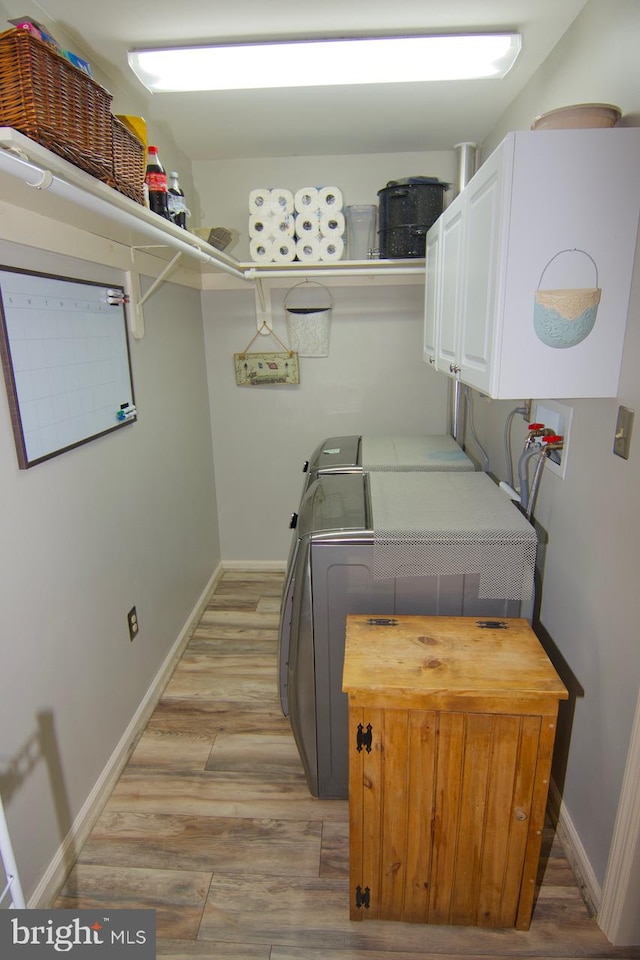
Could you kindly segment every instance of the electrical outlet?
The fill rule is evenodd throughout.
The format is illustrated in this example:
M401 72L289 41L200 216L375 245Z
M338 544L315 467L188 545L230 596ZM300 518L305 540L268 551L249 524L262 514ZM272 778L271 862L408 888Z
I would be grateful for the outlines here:
M136 637L139 631L139 623L136 608L135 606L130 609L127 615L130 641L132 642Z
M551 451L545 462L545 470L547 469L563 478L565 474L570 440L570 431L573 408L553 400L546 400L542 401L534 401L532 409L532 422L541 423L546 427L551 429L554 433L563 437L563 445L561 449Z

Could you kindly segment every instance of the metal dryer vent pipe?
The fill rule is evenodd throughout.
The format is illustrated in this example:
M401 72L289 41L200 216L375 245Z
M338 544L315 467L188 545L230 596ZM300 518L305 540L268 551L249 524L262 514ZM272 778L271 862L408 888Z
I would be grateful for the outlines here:
M456 153L456 177L454 185L454 196L457 196L467 184L476 171L477 151L476 144L469 142L463 142L455 145L454 149Z
M475 172L476 168L477 149L476 144L469 142L455 144L454 149L456 153L456 174L454 186L454 198L459 194L469 181ZM450 418L451 434L463 449L465 448L465 431L466 415L465 406L466 402L462 385L459 380L454 380L452 384L449 408L450 412Z

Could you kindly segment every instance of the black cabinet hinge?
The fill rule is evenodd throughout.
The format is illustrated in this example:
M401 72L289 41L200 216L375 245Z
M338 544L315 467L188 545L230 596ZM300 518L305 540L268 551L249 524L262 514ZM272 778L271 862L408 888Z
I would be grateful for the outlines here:
M370 908L370 887L365 887L363 892L362 887L358 886L356 888L355 904L357 909L361 909L363 906L366 910Z
M367 753L370 753L372 748L372 728L371 724L368 724L365 731L362 724L358 724L356 741L357 745L356 748L358 752L362 752L363 747L365 748Z

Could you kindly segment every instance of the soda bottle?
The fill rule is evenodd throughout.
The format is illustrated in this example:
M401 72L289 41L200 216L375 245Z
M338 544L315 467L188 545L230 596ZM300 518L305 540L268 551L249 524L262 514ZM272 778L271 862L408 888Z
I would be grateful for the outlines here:
M148 145L147 162L145 177L149 195L149 206L152 211L164 217L169 219L167 199L167 180L166 173L159 159L157 146Z
M176 226L186 229L186 217L188 213L184 197L184 192L180 187L178 173L172 170L169 175L169 182L167 198L169 217Z

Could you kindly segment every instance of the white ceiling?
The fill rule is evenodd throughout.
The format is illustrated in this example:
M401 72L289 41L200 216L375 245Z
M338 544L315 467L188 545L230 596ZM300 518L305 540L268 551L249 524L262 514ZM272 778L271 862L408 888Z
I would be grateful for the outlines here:
M482 142L502 113L553 48L588 0L321 0L106 0L39 0L36 18L62 29L106 76L121 113L129 90L135 90L147 121L167 124L181 149L192 160L223 158L329 155L445 150L462 141ZM467 31L503 30L516 28L523 37L523 51L513 70L503 80L357 87L304 87L304 77L294 89L148 95L129 70L125 53L133 47L245 40ZM5 0L4 6L23 16L25 2Z

